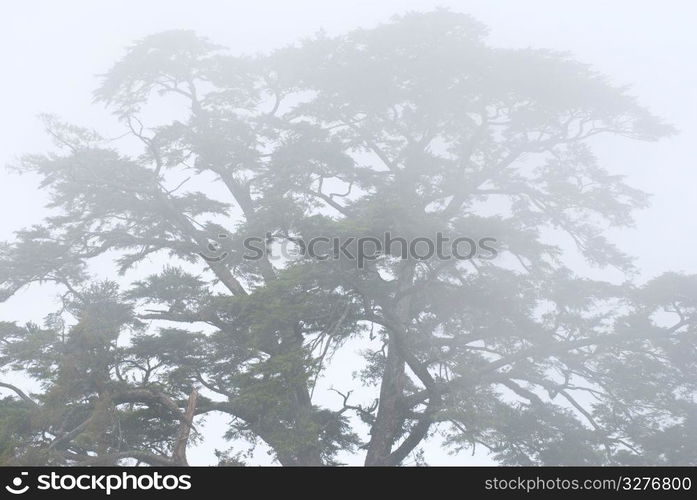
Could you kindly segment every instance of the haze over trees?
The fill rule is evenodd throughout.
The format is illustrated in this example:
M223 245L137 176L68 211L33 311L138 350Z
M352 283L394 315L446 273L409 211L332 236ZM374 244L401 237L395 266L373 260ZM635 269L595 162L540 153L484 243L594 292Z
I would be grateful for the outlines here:
M454 452L482 445L501 464L697 464L697 277L668 273L641 285L632 283L632 260L603 236L608 228L631 225L633 210L647 206L647 197L598 164L589 143L598 134L652 141L673 131L592 69L554 51L498 49L486 45L484 28L465 15L438 11L404 16L377 27L330 38L322 34L267 55L238 57L188 31L165 32L139 40L105 76L94 96L120 119L128 136L115 141L49 116L45 123L58 148L50 154L29 155L12 168L37 174L50 197L49 216L0 247L0 297L5 301L28 284L52 282L62 287L61 307L38 324L0 323L0 361L5 371L0 386L11 391L0 402L0 460L5 464L187 464L186 449L206 427L205 415L218 411L230 417L225 435L219 436L220 464L242 464L240 439L266 444L281 465L330 465L357 454L370 466L429 461L424 448L436 432ZM380 237L386 233L407 238L444 234L497 238L496 259L423 260L386 253L360 267L349 258L244 259L244 239L271 234L276 242L318 237ZM568 262L572 251L597 268L621 270L626 279L620 284L590 279ZM329 380L340 352L362 346L360 364L338 368L357 373L353 382ZM96 259L114 262L113 280L96 279L89 266ZM158 272L133 279L139 265L157 265ZM41 384L34 394L21 388L22 377ZM225 259L203 259L213 248L225 252Z

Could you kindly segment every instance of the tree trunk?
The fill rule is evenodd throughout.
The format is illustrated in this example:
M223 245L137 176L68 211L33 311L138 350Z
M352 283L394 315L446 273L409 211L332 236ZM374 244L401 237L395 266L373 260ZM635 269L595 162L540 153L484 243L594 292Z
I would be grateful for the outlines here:
M177 464L187 466L188 462L186 456L186 450L188 443L195 413L198 394L194 388L189 396L187 406L182 423L181 423L178 436L174 446L173 459Z
M399 404L404 391L405 364L396 347L394 340L389 340L386 364L381 383L379 405L376 420L371 430L371 437L365 462L367 466L389 465L387 461L400 426L401 420L399 416Z
M371 437L365 462L366 466L382 466L391 465L389 458L393 445L397 438L404 420L400 406L403 397L405 384L405 362L399 351L395 337L396 332L388 332L388 344L386 362L381 384L378 411L375 422L371 430ZM406 293L413 283L414 271L414 263L407 261L400 275L398 291L399 297L395 309L395 315L402 325L408 325L410 318L410 295Z

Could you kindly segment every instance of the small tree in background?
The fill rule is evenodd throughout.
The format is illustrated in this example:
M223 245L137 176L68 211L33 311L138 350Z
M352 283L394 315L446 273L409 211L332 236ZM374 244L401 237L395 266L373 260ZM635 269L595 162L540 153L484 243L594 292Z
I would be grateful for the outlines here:
M607 228L631 225L631 211L646 204L646 197L600 167L588 144L599 133L652 141L671 132L630 97L585 66L552 51L493 49L483 42L484 30L467 16L441 11L402 16L390 23L332 38L323 35L268 55L237 58L190 32L166 32L141 39L104 77L95 97L112 110L130 134L121 151L140 145L140 153L125 154L94 132L46 119L60 152L25 157L17 168L38 174L50 198L51 215L0 248L0 277L3 300L32 282L55 282L64 288L63 307L40 324L2 323L0 351L4 368L40 382L41 390L33 395L3 381L15 394L0 401L0 452L4 463L61 464L115 464L130 460L155 465L186 464L186 446L205 427L204 415L219 411L231 417L225 438L264 442L283 466L333 464L351 454L363 454L366 465L396 465L421 459L424 444L437 431L455 451L482 445L503 464L697 464L695 385L697 378L697 278L669 273L640 287L587 279L570 269L562 248L572 247L592 265L632 274L631 260L602 237ZM496 238L498 257L462 260L418 259L385 252L360 267L344 254L323 261L308 254L292 260L245 259L245 238L270 236L276 243L328 237L429 237L437 233ZM127 286L97 280L87 272L90 261L110 257ZM361 363L336 367L334 353L362 347ZM133 278L133 268L145 261L161 269L147 278ZM354 387L330 377L338 369L356 373ZM240 463L239 449L220 452L221 463Z

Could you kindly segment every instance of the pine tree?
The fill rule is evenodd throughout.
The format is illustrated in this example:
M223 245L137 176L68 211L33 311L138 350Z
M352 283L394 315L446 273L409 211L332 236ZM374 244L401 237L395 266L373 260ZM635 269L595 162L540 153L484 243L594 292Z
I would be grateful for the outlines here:
M263 56L238 57L186 30L161 33L139 40L105 76L95 95L120 121L129 135L119 141L105 140L97 132L46 118L47 129L58 145L55 154L26 156L15 168L38 175L50 197L50 216L0 248L0 295L6 300L31 282L53 282L63 289L62 307L40 324L2 323L0 353L4 369L36 380L42 389L30 395L15 384L1 383L14 394L0 401L0 451L4 464L186 464L185 448L200 434L206 414L219 411L231 417L225 439L265 443L281 465L333 465L349 454L363 455L366 465L396 465L418 459L436 431L455 452L481 445L503 464L694 464L696 368L697 278L669 273L644 285L632 284L633 261L605 238L607 228L631 225L633 210L647 205L647 197L601 166L590 147L597 134L653 141L673 131L588 66L553 51L499 49L486 45L484 28L464 15L440 11L399 17L389 23L335 37L321 35ZM406 238L446 235L496 239L496 258L420 259L387 250L359 264L344 254L322 260L307 253L292 259L247 258L249 237L284 245L319 237L381 237L387 233ZM334 405L315 391L340 352L357 343L363 347L361 365L342 368L356 374L355 387L333 387ZM568 262L574 252L599 269L618 269L627 280L620 284L592 279ZM88 265L96 258L113 260L115 274L106 281L95 278ZM220 451L221 463L241 463L240 449ZM132 278L144 261L161 268L147 277ZM354 396L358 386L372 387L375 397Z

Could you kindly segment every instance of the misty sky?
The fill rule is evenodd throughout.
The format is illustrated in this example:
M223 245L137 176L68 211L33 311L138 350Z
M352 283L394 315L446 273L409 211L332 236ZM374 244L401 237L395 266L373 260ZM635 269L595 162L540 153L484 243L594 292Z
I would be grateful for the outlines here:
M174 0L105 2L64 0L6 2L0 11L0 60L2 71L0 86L0 160L4 165L25 152L44 152L51 146L36 115L43 112L55 113L70 122L106 130L108 136L119 132L103 109L91 103L91 94L97 84L97 74L105 72L133 40L162 30L190 28L237 53L254 53L280 47L322 29L333 35L358 27L371 27L397 13L413 10L424 11L440 6L470 14L490 28L489 43L499 46L547 48L571 52L577 59L591 64L617 84L628 84L639 101L679 130L679 135L654 144L617 139L598 144L597 153L610 172L626 174L629 184L653 194L652 207L637 214L637 227L612 235L620 248L636 257L644 278L669 269L697 273L697 197L694 193L697 126L697 67L695 62L697 4L689 1L603 1L565 2L541 0L434 1L422 0L340 1L188 1ZM12 231L41 220L43 198L30 177L19 177L0 170L0 240L12 239ZM31 289L0 305L0 320L40 320L46 309L40 302L51 295ZM443 457L443 463L463 463Z

